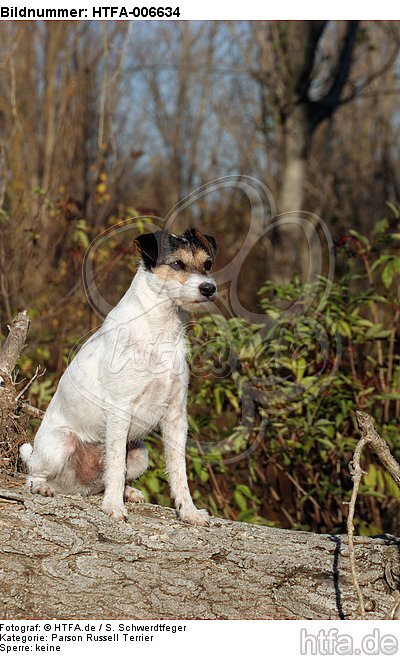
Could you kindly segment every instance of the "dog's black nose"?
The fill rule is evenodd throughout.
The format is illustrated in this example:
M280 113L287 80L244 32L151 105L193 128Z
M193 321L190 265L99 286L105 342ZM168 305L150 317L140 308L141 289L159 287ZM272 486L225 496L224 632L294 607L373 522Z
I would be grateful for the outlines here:
M216 291L216 287L214 284L210 283L202 283L199 287L199 289L202 295L208 298L212 296L215 292Z

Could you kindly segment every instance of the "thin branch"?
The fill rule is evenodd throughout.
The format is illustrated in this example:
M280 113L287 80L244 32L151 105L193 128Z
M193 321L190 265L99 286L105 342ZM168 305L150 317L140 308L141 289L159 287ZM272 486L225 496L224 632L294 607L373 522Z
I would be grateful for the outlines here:
M363 93L358 96L359 99L369 98L373 98L374 99L379 98L383 96L390 96L400 94L400 88L395 88L397 89L386 89L374 91L371 91L367 93ZM340 105L344 104L341 100Z
M44 415L44 411L43 411L27 402L23 401L25 402L22 402L21 407L22 411L31 416L38 419L42 419Z
M357 421L362 434L362 436L375 453L393 480L400 489L400 466L391 453L387 444L383 438L378 434L373 425L371 417L366 413L357 410L356 415Z
M345 104L351 101L355 98L360 96L363 91L376 79L380 77L386 73L395 62L399 51L399 44L396 45L388 59L382 67L376 71L372 73L359 85L350 93L341 100L339 101L339 105ZM380 96L382 92L378 92Z
M109 50L107 36L107 26L103 24L102 29L103 57L104 62L103 77L101 88L100 99L99 121L97 141L97 146L100 152L102 151L104 142L104 133L106 112L107 92L109 81Z
M15 400L18 401L32 384L35 380L42 376L43 376L46 371L46 369L45 369L40 373L39 374L40 369L40 365L36 367L35 373L32 377L20 392L16 395Z
M368 445L372 449L390 475L393 480L400 489L400 466L391 453L387 444L383 438L378 434L373 425L371 417L366 413L360 411L356 411L356 417L361 434L361 437L356 447L353 459L349 464L350 473L353 480L353 489L351 499L349 505L349 510L347 522L347 528L351 574L354 586L356 590L359 601L359 605L362 619L365 619L365 606L363 597L357 576L353 538L354 530L353 519L354 521L355 507L359 488L363 473L360 462L363 446ZM398 595L392 609L389 614L391 619L396 618L400 607L400 595Z
M388 614L386 618L387 619L391 620L400 619L400 594L398 591L396 594L396 598L392 608Z
M347 528L351 574L353 583L358 597L361 616L362 619L365 619L365 606L363 597L358 580L355 560L354 541L353 542L354 526L353 522L355 511L355 507L359 488L363 473L360 463L362 450L367 441L363 436L359 441L356 447L353 459L349 464L350 473L353 480L353 487L351 499L349 505L349 509L347 521Z

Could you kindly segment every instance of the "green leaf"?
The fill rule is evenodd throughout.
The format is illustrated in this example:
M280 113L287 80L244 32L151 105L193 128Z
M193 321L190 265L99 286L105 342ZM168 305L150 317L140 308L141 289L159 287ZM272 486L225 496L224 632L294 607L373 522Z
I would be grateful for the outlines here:
M158 494L160 491L160 486L159 481L157 477L153 475L147 475L144 481L146 485L150 492L154 494Z
M243 494L237 489L236 489L233 494L234 501L241 511L246 511L247 509L247 502Z
M394 269L393 264L393 262L389 262L385 267L382 272L381 277L382 281L387 289L392 285Z
M400 207L388 201L386 201L386 205L390 208L396 218L400 218Z
M378 235L385 232L388 228L388 222L387 218L383 218L377 222L374 228L373 233L374 235Z
M372 339L385 338L389 336L390 336L391 332L390 330L384 330L382 324L376 324L367 330L365 337L367 339Z
M352 334L350 326L346 321L342 320L337 320L336 323L336 327L340 335L346 337L351 338Z
M236 491L237 490L242 494L249 499L253 499L253 495L250 489L247 485L242 484L238 484L236 487Z
M214 390L215 405L216 411L219 415L222 411L222 390L220 387L216 387Z
M375 271L380 265L392 259L394 257L390 254L386 254L381 256L372 264L371 268L371 272Z
M349 234L354 237L364 245L364 246L369 247L370 243L367 237L366 237L358 232L358 231L351 229L350 231L349 229Z

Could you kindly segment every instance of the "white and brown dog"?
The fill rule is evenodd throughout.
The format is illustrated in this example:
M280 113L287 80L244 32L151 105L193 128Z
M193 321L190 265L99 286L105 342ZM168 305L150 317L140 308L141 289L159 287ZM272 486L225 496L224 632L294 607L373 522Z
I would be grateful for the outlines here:
M143 494L129 485L147 469L148 459L147 449L141 439L157 426L161 429L171 493L180 519L194 525L207 525L209 516L205 510L197 510L193 503L187 481L185 457L185 445L187 437L187 410L188 365L186 355L184 322L185 312L207 307L216 292L216 286L210 274L216 254L216 243L214 238L191 228L178 237L165 231L141 235L135 240L141 255L141 263L128 291L109 314L101 327L83 346L64 372L35 438L34 447L25 443L21 448L21 457L29 469L28 484L32 492L48 496L58 493L90 495L104 491L102 508L107 515L122 521L128 516L123 501L143 502Z

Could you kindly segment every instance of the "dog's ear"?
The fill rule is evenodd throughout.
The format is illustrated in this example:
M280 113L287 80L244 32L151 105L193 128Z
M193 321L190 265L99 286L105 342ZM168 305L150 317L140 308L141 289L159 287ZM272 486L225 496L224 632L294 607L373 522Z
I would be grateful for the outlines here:
M201 243L202 247L211 255L214 260L216 255L217 249L217 244L215 239L213 236L204 234L195 228L191 228L186 231L183 236L194 237L197 241Z
M141 255L144 264L147 269L155 267L161 255L162 239L163 232L161 231L154 233L149 233L140 235L135 239L135 243Z
M171 233L167 233L167 237L169 246L169 249L173 251L181 246L181 241L179 237L178 236Z
M210 247L213 258L215 258L217 251L217 244L216 240L213 236L204 234L204 236L208 243Z

